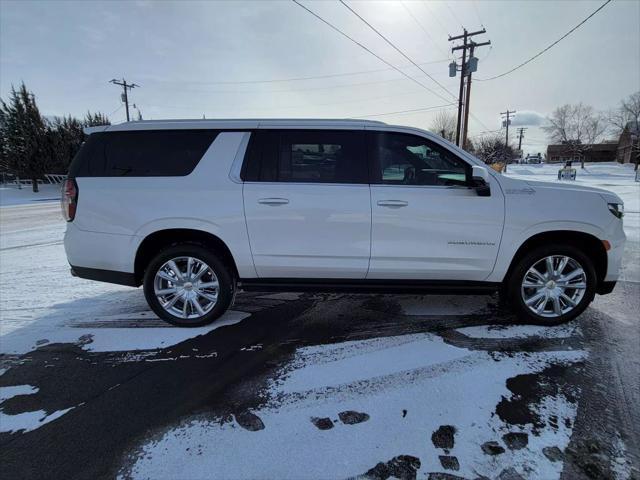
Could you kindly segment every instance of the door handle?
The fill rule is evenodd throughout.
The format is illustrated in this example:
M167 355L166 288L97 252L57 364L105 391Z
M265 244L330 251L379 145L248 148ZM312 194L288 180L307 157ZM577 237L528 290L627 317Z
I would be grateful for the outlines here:
M258 200L258 203L261 204L275 206L288 204L290 200L283 198L263 198Z
M394 208L398 208L408 206L408 202L407 201L397 200L381 200L377 202L378 207L379 206Z

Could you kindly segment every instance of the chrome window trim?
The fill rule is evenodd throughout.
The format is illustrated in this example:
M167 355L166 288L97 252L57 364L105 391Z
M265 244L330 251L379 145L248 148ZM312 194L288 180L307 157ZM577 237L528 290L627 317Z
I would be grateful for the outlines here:
M369 184L373 187L380 187L395 188L399 187L404 188L432 189L445 189L468 190L474 190L474 187L469 186L455 185L415 185L393 184L380 184L376 183L374 184Z
M329 186L352 187L370 187L371 185L367 183L336 183L314 182L275 182L271 181L267 182L255 181L246 181L242 183L248 184L263 185L283 185L314 186Z

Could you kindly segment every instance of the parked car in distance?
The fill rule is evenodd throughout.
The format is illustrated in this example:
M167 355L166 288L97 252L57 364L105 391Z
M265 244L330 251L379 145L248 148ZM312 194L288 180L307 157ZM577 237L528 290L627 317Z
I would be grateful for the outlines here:
M625 240L622 224L623 204L616 194L595 188L518 180L500 175L466 152L439 137L419 129L361 120L170 120L144 121L90 128L88 138L73 161L63 190L62 209L68 222L64 243L72 273L78 277L143 287L148 304L159 317L178 326L200 326L218 319L231 305L237 290L408 293L503 293L521 322L556 324L577 317L597 295L612 292L618 276Z
M519 163L528 164L541 164L543 159L541 153L536 153L538 154L527 154L527 156Z

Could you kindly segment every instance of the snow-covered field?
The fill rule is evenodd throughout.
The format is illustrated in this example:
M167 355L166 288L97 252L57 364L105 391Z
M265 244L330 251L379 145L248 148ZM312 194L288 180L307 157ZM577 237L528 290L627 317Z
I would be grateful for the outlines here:
M285 478L346 478L367 473L378 479L414 472L421 479L450 465L450 473L471 479L483 475L493 478L510 467L527 478L558 479L563 465L552 453L567 448L576 419L578 390L557 382L557 370L570 371L583 361L589 352L573 346L583 335L577 322L561 327L462 325L448 338L432 327L420 332L299 346L288 363L280 365L260 396L264 401L241 417L199 414L159 428L123 461L122 477L138 478ZM129 351L134 359L200 335L219 335L218 328L244 324L251 312L233 311L214 326L192 329L170 328L148 310L140 290L71 278L61 242L65 226L58 203L46 201L53 192L0 191L0 197L0 354L11 359L54 343L73 343L90 352ZM640 282L640 183L634 182L632 168L615 164L593 164L578 172L577 183L609 189L621 196L626 204L625 228L629 243L623 279ZM403 318L428 323L425 319L487 315L490 297L430 297L402 296L395 298ZM38 395L38 386L25 383L0 388L0 432L30 432L74 414L83 404L68 405L55 411L35 410L13 415L3 412L3 403L19 396ZM508 174L534 180L557 181L556 165L511 165ZM557 347L500 353L485 348L483 342L548 342ZM538 382L546 386L525 409L534 420L517 422L510 415L521 410L523 384L535 388ZM332 302L340 305L340 296L331 296L298 319L301 325L330 314ZM280 294L283 300L297 301L297 295Z
M583 170L579 165L575 166L577 172L576 181L557 181L557 174L562 165L554 164L509 165L507 175L515 178L558 183L573 183L580 185L596 187L612 191L621 197L625 205L625 213L624 222L625 232L631 241L640 241L640 182L635 182L634 164L621 164L614 162L605 163L586 163Z
M19 189L15 186L10 186L0 185L0 206L18 205L25 204L33 204L43 202L59 201L61 196L61 185L50 185L47 184L39 186L39 193L34 193L31 186L27 185Z

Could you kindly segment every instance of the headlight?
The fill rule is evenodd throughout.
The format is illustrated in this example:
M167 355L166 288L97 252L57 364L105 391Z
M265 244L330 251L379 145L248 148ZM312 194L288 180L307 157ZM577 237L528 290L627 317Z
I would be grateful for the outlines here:
M624 215L624 205L620 203L608 203L608 207L611 213L618 218L622 218Z

